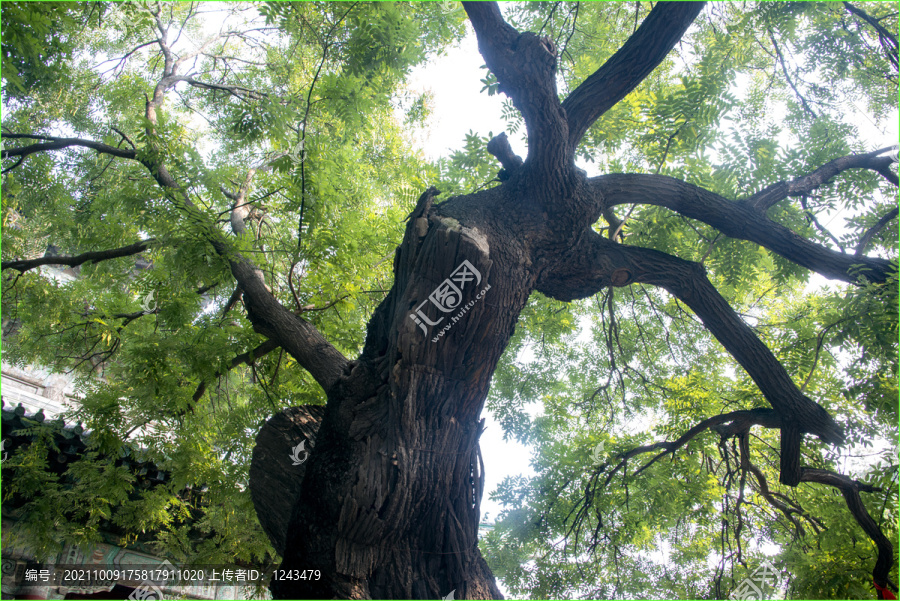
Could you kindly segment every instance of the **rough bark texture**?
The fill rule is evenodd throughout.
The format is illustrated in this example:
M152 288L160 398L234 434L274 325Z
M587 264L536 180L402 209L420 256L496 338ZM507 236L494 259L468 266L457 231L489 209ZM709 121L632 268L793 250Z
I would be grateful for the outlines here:
M499 237L488 221L477 228L460 224L433 206L433 188L424 194L409 219L404 239L395 256L395 286L372 318L364 353L330 391L326 414L316 439L316 452L311 456L285 556L285 569L319 569L328 576L317 582L285 582L273 584L273 593L280 597L437 598L456 590L455 598L497 598L500 594L476 547L483 476L477 444L482 428L480 415L494 368L513 331L516 318L530 293L520 244L495 244ZM445 314L427 299L464 264L470 279L456 277L462 298L449 299L454 311ZM423 312L425 329L410 316ZM503 198L492 191L482 196Z
M711 225L727 236L757 243L792 261L826 277L854 283L860 274L875 282L884 282L892 269L891 262L877 257L864 257L847 254L825 248L766 218L766 210L789 195L807 192L823 184L826 180L822 178L800 178L789 184L784 182L771 186L741 202L730 201L714 193L677 179L665 176L644 174L610 174L593 178L589 184L599 199L606 199L606 207L634 203L663 206L685 216ZM865 155L854 155L842 159L855 159L868 156L868 161L846 161L843 168L880 167L887 158Z

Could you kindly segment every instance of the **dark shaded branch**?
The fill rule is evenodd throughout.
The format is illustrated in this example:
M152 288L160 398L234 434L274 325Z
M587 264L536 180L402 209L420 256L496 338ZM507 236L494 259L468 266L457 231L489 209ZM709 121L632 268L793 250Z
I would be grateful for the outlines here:
M298 307L298 312L301 313L313 311L323 311L328 309L336 305L336 304L349 297L349 295L345 295L330 302L325 305L317 307L317 306L310 304Z
M804 512L800 506L792 502L790 506L777 499L773 493L769 488L766 476L759 468L750 461L749 430L745 430L732 434L738 437L739 442L740 464L742 474L740 499L742 499L746 472L752 472L756 478L758 485L757 490L770 505L782 512L785 516L795 527L799 536L804 536L804 530L794 514L802 516L812 525L814 529L818 529L815 519Z
M786 195L793 196L807 194L825 184L840 173L850 169L869 169L877 172L894 185L898 186L898 176L891 171L889 167L893 160L892 156L880 156L896 147L892 146L861 154L849 155L832 160L808 175L799 177L787 183ZM781 199L774 195L764 195L761 191L744 201L751 206L759 210L765 211Z
M706 327L749 374L775 409L782 417L782 448L786 432L796 428L797 432L811 432L828 442L839 444L843 441L843 431L823 408L801 393L777 358L743 321L709 281L702 266L655 251L625 246L628 262L634 271L634 281L661 286L688 305L700 318ZM612 244L598 235L595 239L606 245ZM789 459L782 454L782 468Z
M4 133L0 136L4 139L40 139L48 141L15 148L4 148L0 154L0 158L4 159L18 157L24 158L35 153L62 149L70 147L80 147L89 148L102 153L122 158L136 159L136 151L119 148L90 140L75 138L65 138L42 136L37 136L26 134L10 134ZM5 173L21 163L21 160L13 166L3 171Z
M818 118L816 114L811 108L804 97L799 91L793 82L788 72L785 60L782 54L773 34L769 30L768 34L777 58L776 60L780 65L785 78L788 84L799 99L805 111L807 111L813 119Z
M799 193L813 189L814 182L824 183L819 177L800 178L790 183L782 182L769 187L746 201L734 202L707 190L668 176L643 174L610 174L589 179L589 185L598 200L605 208L623 204L646 204L665 207L687 217L709 224L728 236L756 243L800 265L829 278L854 283L858 282L858 271L874 282L885 282L892 269L892 263L886 259L853 256L831 250L808 240L786 227L767 218L756 206L770 206L793 191Z
M740 318L709 281L702 265L680 259L659 251L616 244L590 230L585 232L580 243L568 261L553 274L546 275L538 283L538 291L561 300L571 300L588 296L608 286L625 286L635 283L645 283L663 287L690 307L700 318L705 326L748 373L782 419L781 479L784 484L796 485L799 477L799 452L802 432L814 433L828 443L841 444L844 438L843 430L822 407L801 393L783 366L770 350Z
M804 531L796 516L804 518L816 529L820 527L816 519L808 514L798 505L792 502L790 506L780 500L776 496L788 499L779 493L771 491L764 473L749 461L748 431L754 424L770 428L782 428L781 421L777 413L769 409L755 409L732 412L708 418L695 425L675 441L666 441L638 447L617 455L618 461L606 478L605 485L609 484L614 475L627 464L628 460L638 455L663 450L632 475L636 476L667 454L673 454L700 433L710 428L715 429L723 439L738 436L740 440L740 468L753 473L757 480L759 492L770 505L782 512L803 537ZM879 488L831 471L804 467L799 470L799 482L813 482L839 488L853 516L878 548L878 555L873 573L874 582L882 589L892 584L887 577L893 565L893 547L866 509L860 497L860 492L882 492ZM598 469L598 474L606 471L610 464L606 463Z
M870 244L872 239L889 223L898 216L898 208L894 207L893 209L880 218L876 224L868 230L865 233L861 238L859 243L855 251L855 256L860 256L865 249Z
M255 100L260 100L266 98L267 94L239 86L203 82L190 77L179 77L172 80L173 85L179 81L183 81L194 87L217 91L224 91L237 98L242 100L248 98Z
M308 370L327 393L349 366L349 361L310 323L288 310L273 296L257 273L258 269L248 260L233 252L221 242L214 242L213 246L221 255L229 257L233 274L243 290L243 300L250 320L256 332L273 339L297 360L302 367Z
M819 222L814 212L809 209L807 205L807 195L801 195L800 200L801 207L803 208L808 221L810 221L815 227L820 232L829 238L840 251L842 253L847 253L843 245L838 238Z
M875 544L878 550L878 555L873 573L873 577L876 584L884 589L888 584L888 576L893 565L893 548L891 543L883 533L866 509L860 497L860 491L867 492L881 492L880 488L872 486L831 471L804 467L801 471L800 482L814 482L829 485L840 490L848 507L858 523Z
M250 364L259 358L280 347L275 341L270 339L262 343L252 350L241 354L234 357L225 371L218 371L215 375L213 379L221 377L225 372L235 368L240 365L245 364ZM192 403L197 403L206 391L206 381L200 383L192 397ZM182 412L193 412L193 404Z
M234 307L241 299L242 295L242 290L238 284L235 288L229 298L226 302L222 310L221 317L225 317Z
M522 165L524 161L517 155L512 150L505 132L502 132L489 141L486 148L488 152L497 158L503 167L505 174L501 174L500 179L502 180L509 179Z
M717 431L722 438L746 432L752 425L760 425L767 428L781 428L781 420L779 416L774 410L766 408L759 408L750 410L740 410L710 417L700 422L691 428L676 440L671 442L659 442L634 449L624 455L622 460L626 460L638 454L650 452L664 448L664 452L659 454L646 464L634 472L633 476L636 476L667 454L673 454L691 440L704 431L711 428Z
M220 285L221 282L217 282L212 284L204 286L199 287L196 292L197 294L202 295L212 289Z
M575 148L590 126L601 116L641 83L665 58L704 7L705 2L659 2L628 41L602 66L571 93L562 104L568 119L570 148Z
M872 17L864 11L850 3L845 1L843 5L849 12L855 15L867 23L877 31L883 47L890 63L891 63L896 70L900 65L898 62L898 40L896 36L880 24L879 20Z
M111 127L111 129L120 135L124 141L127 141L132 148L136 150L136 146L132 139L127 135L119 129L115 127Z
M757 489L761 496L774 508L782 512L787 519L792 523L801 537L805 535L803 527L797 519L796 515L800 515L806 519L812 524L814 529L818 528L812 518L800 509L789 506L777 499L769 488L767 480L763 472L755 465L751 463L744 453L744 448L742 445L741 450L742 467L745 466L747 470L754 474L757 481Z
M6 261L2 262L2 270L13 269L23 272L45 265L64 265L70 267L75 267L88 262L96 262L138 254L147 250L154 239L150 239L127 246L103 251L92 251L73 256L48 256L34 259Z
M830 329L848 320L845 317L844 319L840 319L830 324L821 330L817 336L816 341L815 352L812 366L808 375L801 386L800 391L804 393L816 371L825 339L826 335Z
M555 44L550 38L538 36L531 32L519 32L504 21L496 2L462 2L477 36L479 49L488 67L498 80L498 89L509 96L524 118L528 136L528 153L526 164L538 164L544 174L556 171L566 174L570 172L572 154L567 142L566 116L559 102L556 84L557 58Z
M102 65L112 62L116 62L116 64L110 69L103 72L104 75L109 72L113 72L123 66L130 57L141 48L152 45L158 42L158 40L151 40L151 41L140 44L124 55L122 57L107 59L97 64L98 69Z

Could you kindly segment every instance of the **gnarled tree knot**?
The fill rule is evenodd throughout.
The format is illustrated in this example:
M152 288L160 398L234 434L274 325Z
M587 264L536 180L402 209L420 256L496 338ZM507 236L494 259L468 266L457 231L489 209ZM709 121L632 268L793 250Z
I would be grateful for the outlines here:
M622 268L614 270L610 277L612 285L616 287L623 287L630 284L633 280L633 275L630 270Z

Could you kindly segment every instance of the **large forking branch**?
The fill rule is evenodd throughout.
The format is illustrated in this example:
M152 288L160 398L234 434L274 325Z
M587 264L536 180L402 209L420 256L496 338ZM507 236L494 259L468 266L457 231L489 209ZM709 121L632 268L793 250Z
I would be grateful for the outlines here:
M527 166L538 166L542 174L568 174L572 155L567 145L568 130L566 116L559 101L556 85L557 58L555 45L550 38L541 38L531 32L520 32L505 22L496 2L462 2L477 37L479 50L492 73L497 77L500 91L509 96L524 118L528 137L528 149Z
M843 430L825 409L803 394L771 351L740 318L707 278L702 265L675 257L659 251L613 243L592 230L585 233L568 267L568 273L557 273L544 278L537 288L542 292L563 301L586 297L606 287L644 283L662 287L687 304L700 318L704 325L752 378L781 419L781 482L793 486L800 482L800 446L803 433L812 433L829 443L840 444L844 439Z
M556 86L557 51L551 38L541 38L530 32L519 32L504 21L496 2L462 2L477 36L479 49L487 65L498 79L500 91L506 93L524 117L528 136L528 157L525 165L538 165L542 174L552 173L555 168L569 173L574 165L574 149L592 123L636 87L659 65L703 8L705 2L661 2L656 5L642 24L618 52L560 103Z
M736 202L684 181L666 176L647 174L608 174L589 179L589 187L597 203L604 209L626 204L644 204L665 207L686 217L706 223L728 236L757 243L791 261L829 278L855 283L861 274L873 282L884 282L893 269L892 263L885 259L846 254L829 249L798 235L788 228L773 221L766 216L766 210L787 197L810 193L843 171L850 169L868 169L878 172L893 184L897 185L897 177L888 167L893 159L884 155L889 148L863 154L841 157L830 162L808 175L799 177L789 182L778 182L744 200Z

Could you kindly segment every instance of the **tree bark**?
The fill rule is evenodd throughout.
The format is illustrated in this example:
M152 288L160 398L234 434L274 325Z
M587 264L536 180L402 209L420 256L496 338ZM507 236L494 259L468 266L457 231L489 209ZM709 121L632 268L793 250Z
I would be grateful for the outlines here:
M256 438L250 469L250 491L254 506L263 528L278 553L283 555L292 514L298 498L305 473L307 456L314 449L317 432L324 414L324 406L305 406L286 409L276 414L266 422ZM293 452L301 443L304 447L303 454Z
M112 259L135 255L146 251L155 240L148 239L123 247L100 251L92 251L73 256L46 256L34 259L6 261L2 262L1 270L13 269L22 273L44 265L64 265L70 267L76 267L85 263L94 263Z
M364 352L332 389L294 514L282 568L289 570L319 569L324 577L319 581L275 581L271 591L280 598L441 598L454 591L455 598L501 598L495 582L476 546L483 478L478 445L483 426L480 417L494 369L533 286L520 236L497 230L502 221L491 222L487 209L478 225L459 222L447 213L466 198L433 207L434 188L424 194L408 221L405 237L394 258L395 285L371 319ZM502 204L510 199L494 190L477 195L483 208Z

